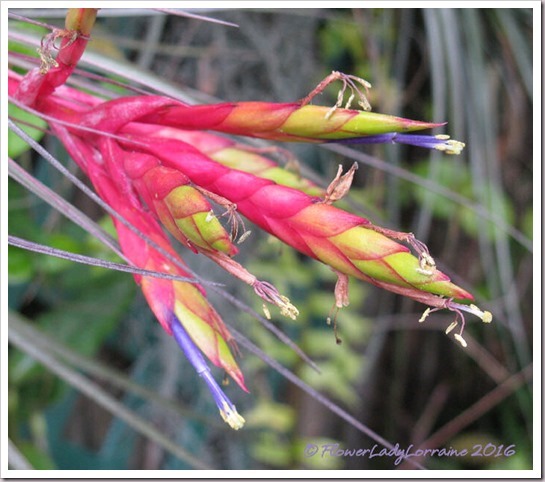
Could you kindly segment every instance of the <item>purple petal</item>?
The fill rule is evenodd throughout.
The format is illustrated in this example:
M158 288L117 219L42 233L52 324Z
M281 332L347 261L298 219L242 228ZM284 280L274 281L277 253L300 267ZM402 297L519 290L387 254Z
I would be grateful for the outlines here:
M244 423L243 417L239 415L233 403L227 397L212 376L211 372L200 351L191 339L188 333L174 315L170 325L175 339L192 365L200 376L205 380L223 419L235 430L240 429Z
M329 140L328 142L347 144L378 144L383 143L402 144L406 144L415 146L443 151L448 154L459 154L462 150L465 144L455 140L450 140L448 136L442 135L430 136L432 135L420 135L393 133L383 134L345 139L341 139Z

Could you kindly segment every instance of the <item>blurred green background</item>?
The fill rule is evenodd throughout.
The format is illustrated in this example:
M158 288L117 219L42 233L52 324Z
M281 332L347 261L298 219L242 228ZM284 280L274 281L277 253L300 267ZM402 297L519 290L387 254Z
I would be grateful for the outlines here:
M341 163L361 162L347 207L379 225L412 232L427 244L438 265L458 283L474 293L480 307L494 312L494 324L485 326L468 317L465 335L470 347L463 349L444 334L453 313L441 312L418 324L423 306L352 279L350 286L351 305L338 314L339 346L325 320L333 305L334 274L327 267L305 258L256 230L244 245L238 259L259 278L272 282L299 307L299 320L273 319L320 367L319 374L250 316L211 292L210 299L226 321L303 380L392 444L468 449L487 448L483 456L433 457L419 461L429 469L530 469L532 465L532 200L532 9L312 9L206 10L195 12L238 24L237 28L145 10L100 10L90 47L97 64L80 66L100 73L105 62L116 64L116 79L176 91L198 103L213 99L287 101L302 98L333 69L360 76L374 84L369 96L374 111L449 124L438 130L466 143L463 155L455 157L404 146L335 146L283 145L298 156L304 169L327 185ZM243 349L240 363L251 393L246 395L233 385L224 389L248 422L238 433L224 425L208 392L172 340L161 331L130 275L78 264L9 247L9 418L10 462L13 468L61 469L367 469L394 469L392 457L305 457L306 444L338 443L340 448L372 448L376 442L289 381L259 357ZM112 260L118 259L95 239L10 178L8 233L61 249ZM10 155L31 174L110 230L103 212L26 145L10 136ZM248 289L199 257L183 254L191 267L210 280L226 283L228 291L260 312L261 304ZM36 32L14 19L10 20L11 52L35 55L35 48L20 45L15 34ZM56 140L35 131L44 148L78 172ZM314 102L332 106L338 93L334 85ZM61 26L63 19L46 17L46 11L16 11ZM23 113L9 109L14 119L23 120ZM104 407L102 395L118 403Z

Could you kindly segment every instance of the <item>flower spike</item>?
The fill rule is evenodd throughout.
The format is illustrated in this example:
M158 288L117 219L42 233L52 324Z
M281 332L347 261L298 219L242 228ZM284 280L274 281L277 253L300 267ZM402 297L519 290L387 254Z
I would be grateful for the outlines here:
M143 122L191 130L213 130L226 133L287 142L323 142L342 139L348 139L394 132L409 132L436 127L442 124L417 121L389 115L348 109L337 109L334 116L326 117L329 107L288 103L246 102L188 106L173 101L141 118Z
M53 125L54 129L75 161L87 172L99 195L124 218L135 226L172 258L177 258L180 264L175 264L162 253L158 251L118 220L114 219L119 241L123 252L132 263L141 268L186 276L190 276L179 265L184 266L157 221L150 212L145 210L134 193L131 194L129 178L121 172L105 170L108 163L103 160L101 153L82 140L69 134L63 127ZM206 299L204 290L200 285L136 275L135 280L141 287L143 293L151 309L165 331L172 336L172 316L176 317L191 336L193 341L215 365L224 369L237 383L243 390L247 391L242 373L229 349L229 343L233 344L233 339L219 315Z
M432 306L443 306L445 301L438 296L459 299L473 300L472 296L464 290L451 283L447 276L432 267L432 258L428 256L420 260L409 253L409 249L393 240L400 239L411 241L415 236L403 233L397 233L377 227L365 219L324 203L303 193L239 171L232 170L209 159L187 144L172 140L160 141L139 137L139 148L158 157L164 165L178 169L185 174L195 183L236 203L240 212L257 225L307 255L319 260L345 274L355 276L381 287L412 298ZM413 242L419 256L425 251L421 243Z

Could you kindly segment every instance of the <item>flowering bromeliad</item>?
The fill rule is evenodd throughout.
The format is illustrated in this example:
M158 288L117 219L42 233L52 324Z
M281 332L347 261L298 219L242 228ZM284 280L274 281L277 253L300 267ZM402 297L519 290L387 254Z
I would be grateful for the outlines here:
M436 149L456 155L465 146L444 136L413 135L408 133L440 125L369 112L370 106L359 86L369 89L370 85L358 78L334 72L307 97L295 103L246 102L191 106L162 96L137 96L105 101L64 85L84 50L97 12L92 9L71 9L66 20L66 30L51 33L39 52L43 64L23 77L10 71L9 92L15 101L42 113L77 164L87 174L100 196L122 217L113 219L123 253L136 267L185 276L190 276L161 227L161 223L180 243L195 252L202 253L251 286L262 299L279 307L282 314L295 318L299 311L269 283L260 281L232 258L239 252L235 240L242 241L248 231L239 236L240 215L302 253L331 266L339 278L334 292L336 310L348 304L348 276L352 276L429 305L420 322L432 311L448 309L456 314L447 334L461 321L461 329L454 336L463 346L464 310L490 323L492 316L469 303L473 295L452 283L447 276L438 270L426 247L410 235L380 228L363 218L332 206L348 192L356 166L343 175L341 168L330 186L325 190L265 156L267 149L256 149L203 130L285 141L363 143L396 142ZM200 284L135 275L151 308L164 329L173 336L210 389L224 419L236 430L245 422L212 377L201 351L217 366L225 370L245 391L244 378L230 350L237 347L220 317L206 299L205 291ZM333 109L309 104L334 79L344 83ZM233 226L228 233L214 213L210 200L226 209ZM53 59L49 50L55 39L62 38L57 59ZM363 111L348 108L356 96ZM346 106L341 108L346 89L352 91ZM148 236L145 241L130 225Z

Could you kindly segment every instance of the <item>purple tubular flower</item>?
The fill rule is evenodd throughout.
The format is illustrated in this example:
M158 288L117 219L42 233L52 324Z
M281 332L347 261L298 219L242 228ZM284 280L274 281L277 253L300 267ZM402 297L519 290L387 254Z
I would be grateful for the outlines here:
M376 144L381 143L406 144L424 148L435 149L450 154L460 154L465 146L462 142L450 139L448 135L417 135L396 133L389 133L345 139L340 139L330 140L326 142L349 144Z
M236 430L241 429L245 422L244 418L238 413L233 403L227 397L212 376L211 372L204 359L201 353L189 336L187 332L177 318L174 316L171 325L172 332L175 339L182 350L199 375L204 379L218 407L223 420Z

